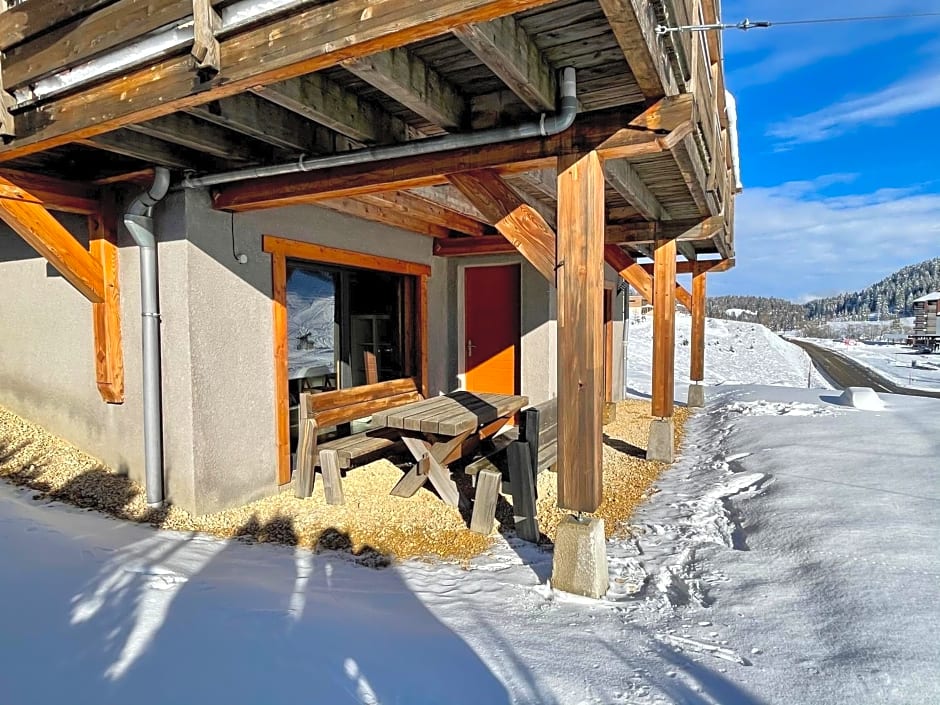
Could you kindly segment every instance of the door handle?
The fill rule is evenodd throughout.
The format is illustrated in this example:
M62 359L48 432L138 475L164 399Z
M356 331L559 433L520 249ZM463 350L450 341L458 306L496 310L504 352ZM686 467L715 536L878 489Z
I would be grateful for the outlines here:
M472 357L473 351L473 350L476 346L471 342L473 341L468 339L467 344L467 358Z

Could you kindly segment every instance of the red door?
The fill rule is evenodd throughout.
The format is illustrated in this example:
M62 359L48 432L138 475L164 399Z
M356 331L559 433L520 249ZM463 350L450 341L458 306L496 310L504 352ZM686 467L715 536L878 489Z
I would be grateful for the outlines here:
M518 265L471 267L465 268L465 327L464 332L465 386L468 391L513 394L519 391L520 307L520 269Z

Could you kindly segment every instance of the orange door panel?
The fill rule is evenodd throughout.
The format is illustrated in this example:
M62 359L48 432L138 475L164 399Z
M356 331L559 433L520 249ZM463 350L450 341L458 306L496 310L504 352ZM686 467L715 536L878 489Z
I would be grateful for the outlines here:
M465 386L468 391L513 394L519 392L520 308L520 269L518 265L470 267L465 269Z

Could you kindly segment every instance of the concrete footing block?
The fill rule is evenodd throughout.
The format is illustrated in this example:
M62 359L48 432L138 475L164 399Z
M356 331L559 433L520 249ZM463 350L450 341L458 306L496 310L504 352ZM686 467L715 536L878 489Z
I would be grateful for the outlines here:
M690 384L688 389L687 404L688 407L703 407L705 404L705 389L703 385L695 383Z
M674 461L674 419L670 418L655 419L651 422L646 459L670 463Z
M558 525L554 546L552 581L552 587L567 592L593 598L602 598L606 593L609 586L608 563L603 519L595 518L582 519L569 515Z

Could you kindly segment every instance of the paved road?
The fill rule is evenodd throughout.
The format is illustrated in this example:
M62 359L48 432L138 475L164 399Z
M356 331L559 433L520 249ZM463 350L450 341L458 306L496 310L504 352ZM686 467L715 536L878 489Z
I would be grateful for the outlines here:
M829 381L840 388L851 386L868 386L877 392L882 392L927 397L940 398L940 391L918 390L900 386L870 369L832 350L802 340L786 338L788 341L803 348L809 355L816 366Z

